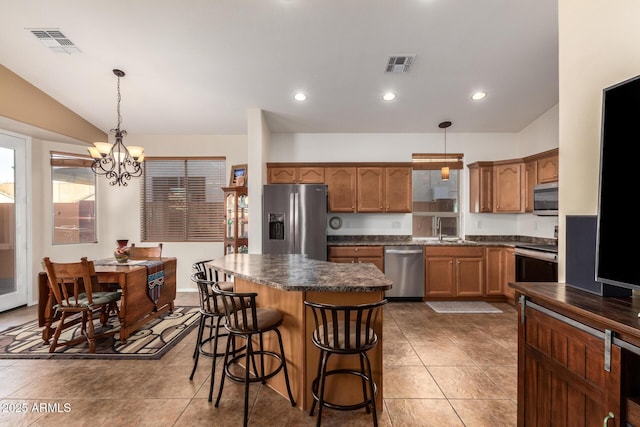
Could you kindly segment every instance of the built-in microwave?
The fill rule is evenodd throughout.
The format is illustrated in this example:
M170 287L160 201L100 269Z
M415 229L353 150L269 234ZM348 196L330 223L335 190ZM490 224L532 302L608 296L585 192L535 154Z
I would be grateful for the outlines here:
M537 215L548 216L558 216L558 182L552 182L554 183L540 184L533 187L533 213Z

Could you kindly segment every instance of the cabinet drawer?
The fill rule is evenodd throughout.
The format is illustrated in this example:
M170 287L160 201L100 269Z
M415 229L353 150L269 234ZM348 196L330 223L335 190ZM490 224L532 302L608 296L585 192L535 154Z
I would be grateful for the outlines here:
M433 246L425 246L424 253L425 251L425 256L438 256L461 257L483 257L484 253L484 247L453 246L439 247Z
M329 246L329 257L383 257L383 246Z

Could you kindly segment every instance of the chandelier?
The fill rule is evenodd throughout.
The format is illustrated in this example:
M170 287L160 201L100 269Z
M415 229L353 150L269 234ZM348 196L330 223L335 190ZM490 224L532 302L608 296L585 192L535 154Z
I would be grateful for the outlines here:
M127 181L134 177L139 177L142 173L142 163L144 159L144 148L135 146L126 147L123 141L123 137L127 135L126 131L120 128L122 120L120 109L121 96L120 91L120 78L125 76L124 72L115 68L113 72L117 77L117 127L110 130L110 134L115 136L115 143L113 144L106 142L95 142L93 147L88 148L90 155L94 159L91 168L94 173L98 175L105 175L111 185L128 186Z

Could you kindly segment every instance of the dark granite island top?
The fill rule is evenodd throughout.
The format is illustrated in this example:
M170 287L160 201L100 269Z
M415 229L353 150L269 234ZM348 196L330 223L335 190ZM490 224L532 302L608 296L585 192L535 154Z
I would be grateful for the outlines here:
M210 267L233 276L235 292L257 292L256 306L277 309L283 314L284 321L279 328L282 335L292 392L299 408L304 411L309 411L312 404L311 385L317 374L319 352L310 339L315 325L310 309L304 305L304 301L338 305L358 305L381 301L385 298L385 291L391 288L392 282L372 264L358 263L334 263L311 259L303 255L231 254L207 263ZM383 340L383 312L372 326L379 338L378 345L367 353L372 367L374 380L378 388L377 409L382 412L383 380L382 358ZM362 383L349 378L345 380L336 379L326 386L325 393L327 400L340 403L353 403L353 396L362 396ZM283 375L278 374L266 383L282 396L287 396ZM329 364L346 368L359 366L358 357L353 358L340 358L340 363L333 360ZM277 340L265 340L266 349L276 350Z
M384 291L392 288L392 283L381 271L372 264L361 263L349 264L328 262L311 259L303 255L232 254L209 262L210 266L225 273L260 284L281 290L290 291L347 292L363 292Z

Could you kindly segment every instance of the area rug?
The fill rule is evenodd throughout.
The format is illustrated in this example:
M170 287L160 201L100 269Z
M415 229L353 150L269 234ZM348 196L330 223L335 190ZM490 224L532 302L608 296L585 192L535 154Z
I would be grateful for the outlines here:
M196 307L175 307L173 313L168 312L151 321L132 333L126 342L119 341L117 334L96 340L96 348L93 354L88 352L88 344L84 342L76 345L58 347L54 353L49 353L49 346L42 341L42 327L38 327L37 320L0 332L0 359L156 359L160 358L181 340L198 324L200 310ZM94 321L96 333L119 328L118 320L112 317L104 328L98 319ZM62 331L60 342L80 335L80 324Z
M465 313L475 314L476 313L502 313L502 310L499 309L488 303L481 301L430 301L425 303L435 311L435 312L444 314Z

